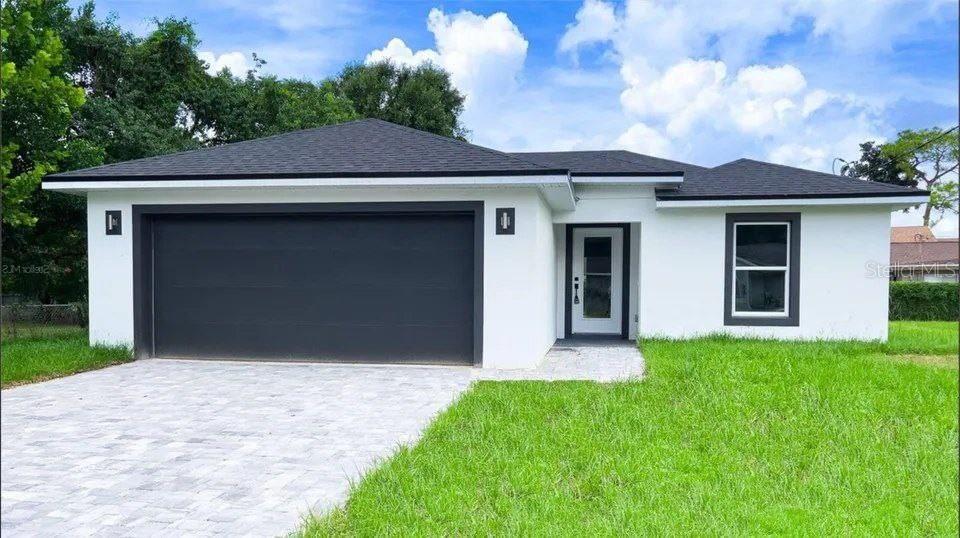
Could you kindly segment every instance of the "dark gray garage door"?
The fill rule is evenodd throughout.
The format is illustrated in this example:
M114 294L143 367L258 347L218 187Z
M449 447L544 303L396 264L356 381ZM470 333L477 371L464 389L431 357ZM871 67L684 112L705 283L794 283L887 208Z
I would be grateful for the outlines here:
M461 213L405 214L218 215L157 215L152 218L153 352L158 357L293 359L372 362L419 362L472 363L474 359L474 215Z

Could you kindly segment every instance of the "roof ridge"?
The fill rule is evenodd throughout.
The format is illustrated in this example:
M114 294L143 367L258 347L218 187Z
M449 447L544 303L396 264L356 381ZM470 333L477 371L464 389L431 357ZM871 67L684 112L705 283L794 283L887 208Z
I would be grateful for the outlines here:
M751 162L763 165L783 168L800 171L806 173L813 173L823 177L826 181L828 179L837 183L848 184L852 182L868 182L872 185L880 187L891 191L902 192L908 190L920 192L927 192L915 187L909 187L855 178L816 170L812 170L784 164L774 163L747 158L741 158L718 166L716 168L739 162Z
M553 169L537 163L516 157L509 153L449 137L398 124L377 118L368 118L385 124L399 130L409 131L417 134L421 136L427 137L458 145L463 145L520 162L540 168L546 172L561 169ZM565 169L568 174L570 169Z
M366 117L342 122L295 130L244 140L168 153L103 164L97 166L55 173L50 176L70 175L81 170L85 172L98 171L108 171L120 166L126 166L132 163L145 163L176 156L181 156L213 151L224 148L241 146L248 144L260 144L265 141L343 127L353 124L370 123L390 127L396 130L413 133L425 138L430 138L460 146L463 145L496 155L502 158L547 172L561 170L560 168L554 169L489 148L401 125L378 118ZM564 167L564 172L569 173Z
M81 170L86 171L107 169L121 165L146 161L173 156L189 154L215 150L229 146L234 146L278 138L293 134L319 130L336 127L353 123L359 123L372 118L359 118L342 122L308 128L282 132L261 137L244 140L240 140L212 146L208 146L162 154L103 164L91 167L55 173L50 175L68 174Z
M672 164L674 163L686 166L690 166L698 168L704 168L698 165L690 163L685 163L669 159L643 154L635 154L651 159L655 159L659 161L668 162ZM626 162L632 164L643 164L630 159L621 158L613 155L607 155L609 158L623 162ZM610 150L611 152L624 153L633 153L626 150L619 149L617 150Z

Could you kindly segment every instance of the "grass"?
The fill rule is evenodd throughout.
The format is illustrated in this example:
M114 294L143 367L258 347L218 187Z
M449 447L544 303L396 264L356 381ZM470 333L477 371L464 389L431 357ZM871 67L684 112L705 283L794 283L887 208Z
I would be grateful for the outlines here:
M328 514L307 517L300 536L352 535L622 535L641 534L958 535L958 372L892 358L907 353L924 356L956 351L956 324L896 323L889 344L757 341L717 337L686 341L648 341L641 344L650 370L647 380L604 385L585 382L481 382L435 420L415 447L402 449L354 486L345 506Z
M883 346L884 351L891 354L946 355L956 356L958 352L958 332L960 326L957 322L941 321L926 321L922 322L910 321L891 321L890 325L888 342Z
M4 388L59 377L129 361L130 351L123 347L89 346L86 330L82 328L57 326L51 327L32 326L13 329L4 326L0 348L0 385Z

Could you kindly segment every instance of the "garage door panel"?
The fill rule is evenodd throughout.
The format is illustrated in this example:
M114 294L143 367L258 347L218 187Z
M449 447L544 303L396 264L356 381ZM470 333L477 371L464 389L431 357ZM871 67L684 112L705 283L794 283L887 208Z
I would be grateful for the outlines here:
M364 288L394 286L443 287L461 288L473 278L472 252L461 248L408 251L400 249L380 250L377 258L372 258L370 251L360 252L354 249L325 251L313 250L214 248L200 249L171 246L164 249L165 257L158 260L157 266L170 286L191 287L218 287L301 288L317 286L352 287ZM207 267L222 266L222 271L196 271L194 267ZM387 272L382 264L385 259L391 263ZM232 271L227 268L244 267L244 271ZM191 260L187 265L182 260Z
M223 310L232 312L229 319L244 323L269 322L296 323L306 319L324 323L449 323L472 324L472 312L465 311L462 304L472 302L473 296L460 289L415 288L390 289L385 286L354 290L349 293L349 300L332 305L327 297L344 294L344 290L327 285L316 285L310 288L290 288L204 287L178 288L174 297L158 297L157 320L162 323L177 321L199 323L222 319ZM387 294L401 305L411 305L411 308L383 308L384 298ZM430 304L430 308L414 308L424 302ZM259 305L258 309L248 307L252 304Z
M164 230L157 230L157 237L161 239L167 236L179 237L186 233L194 238L192 245L204 245L216 247L234 247L246 249L275 248L280 241L287 248L324 251L332 249L347 249L362 245L366 247L431 250L437 246L455 247L462 244L463 234L472 231L472 219L460 214L432 214L416 215L374 214L358 215L347 218L340 214L327 215L306 214L302 215L198 215L179 220L166 218ZM402 230L397 228L397 218L403 218ZM317 235L317 226L323 226L324 235Z
M187 357L472 363L474 346L474 270L474 217L472 213L395 214L199 215L159 215L152 221L153 347L156 356Z
M452 324L441 326L406 325L399 327L403 331L385 339L384 332L395 328L382 325L321 325L310 323L182 323L172 322L169 327L178 336L167 341L162 333L158 335L157 345L164 350L163 357L185 357L293 360L323 360L378 363L387 362L448 363L465 363L464 357L472 355L472 331L462 325ZM209 339L211 333L222 335L225 339ZM287 343L281 348L277 347L278 340ZM357 346L358 342L364 342L362 349Z

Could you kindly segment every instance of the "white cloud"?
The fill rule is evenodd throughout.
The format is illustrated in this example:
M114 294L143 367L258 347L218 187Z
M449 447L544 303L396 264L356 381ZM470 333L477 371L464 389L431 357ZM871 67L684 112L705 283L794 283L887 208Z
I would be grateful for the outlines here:
M640 122L633 125L618 137L616 141L616 146L634 152L663 157L671 157L672 145L670 141L656 130Z
M733 77L729 77L727 65L721 61L685 59L666 69L660 76L648 77L632 76L626 82L630 85L621 93L621 102L626 111L644 120L654 119L665 134L675 138L687 136L694 128L703 126L761 136L769 135L795 126L835 98L823 90L806 91L806 81L800 70L791 65L777 66L755 65L742 68Z
M211 74L217 74L224 68L228 68L234 76L244 76L251 67L245 54L238 51L229 52L217 55L213 52L207 51L201 51L197 53L200 60L204 61L208 65L207 72Z
M484 16L467 11L448 14L438 9L430 10L426 25L434 37L434 46L415 50L399 36L367 55L367 62L386 58L410 66L432 61L450 72L455 85L468 96L463 119L475 142L506 150L539 149L543 150L623 148L710 165L745 156L829 171L834 157L855 158L858 143L892 130L883 120L883 103L845 89L837 92L810 75L789 55L774 63L755 60L771 38L779 34L803 32L823 50L857 51L866 43L876 44L906 31L894 27L899 19L914 33L914 21L930 16L930 9L915 10L924 17L899 14L911 8L912 0L896 0L862 7L864 17L874 21L875 32L857 33L858 25L834 18L833 13L849 13L849 6L827 0L777 0L746 2L731 0L628 0L623 4L602 0L586 0L559 40L557 50L574 65L557 64L532 74L523 72L529 43L505 12ZM601 65L580 66L576 57L582 46L597 45Z
M826 0L766 0L746 3L741 0L692 0L683 2L628 0L621 10L602 0L586 0L558 44L558 51L574 54L588 44L603 44L619 68L623 89L620 95L621 108L634 125L625 127L616 143L621 146L661 148L680 157L712 165L744 155L818 169L828 169L834 157L855 158L859 141L879 138L878 134L889 130L875 104L854 94L832 92L822 87L813 87L796 63L773 65L749 61L776 35L796 31L800 25L813 23L810 40L829 41L833 48L849 52L887 42L905 33L898 21L912 29L935 8L918 9L913 0L868 3L852 18L848 6ZM873 21L872 32L860 24L837 16Z
M739 67L772 36L789 32L811 20L814 27L809 39L829 41L833 47L847 51L863 51L888 48L895 39L913 33L925 21L956 9L956 0L894 0L859 2L853 10L850 3L833 0L688 0L681 2L661 0L626 0L622 14L616 17L612 3L601 0L586 0L560 42L560 51L571 52L586 44L613 41L623 56L644 55L651 66L662 68L686 57L712 56Z
M435 50L428 49L415 52L407 46L405 42L399 38L392 38L383 49L378 49L373 51L366 56L365 63L373 63L385 60L392 61L398 64L416 67L425 63L431 63L440 65L440 56Z
M529 43L505 13L499 12L486 17L465 10L449 16L439 9L432 9L428 14L427 27L435 37L436 49L413 51L399 38L391 39L384 48L375 50L367 55L366 62L388 59L407 65L417 65L429 61L435 63L449 72L455 86L467 96L468 109L478 99L508 94L515 88L518 76L523 67Z
M559 49L564 52L575 51L582 44L593 42L604 41L610 38L618 25L613 6L600 0L586 0L576 15L576 22L568 25L568 29L562 37L559 43Z
M522 75L529 43L518 28L504 12L483 16L467 11L448 14L435 8L428 14L427 27L435 37L434 47L414 51L400 38L391 39L384 47L370 52L366 57L367 62L389 59L409 66L431 61L450 72L453 84L467 96L462 120L471 131L471 139L477 143L505 150L552 150L593 149L609 146L626 124L617 104L620 83L617 71L612 69L584 72L565 69L548 69L533 83L527 84Z

